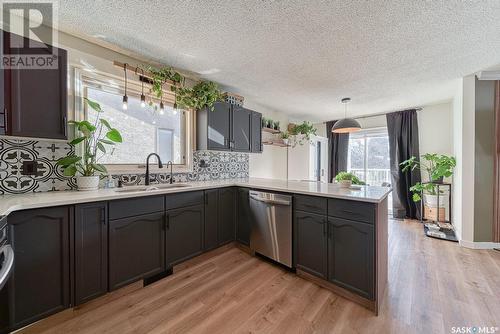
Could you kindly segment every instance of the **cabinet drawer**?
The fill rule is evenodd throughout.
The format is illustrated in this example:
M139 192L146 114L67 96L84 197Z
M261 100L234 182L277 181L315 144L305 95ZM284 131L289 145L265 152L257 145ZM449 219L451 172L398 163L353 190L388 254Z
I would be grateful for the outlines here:
M111 220L151 213L163 211L164 209L164 196L148 196L146 197L134 198L119 200L110 201L109 206L109 219Z
M166 209L168 210L182 207L198 205L203 204L204 197L203 195L203 191L193 191L191 192L179 193L167 195L166 198Z
M348 200L334 199L328 199L328 215L330 216L342 218L357 221L374 224L375 220L375 204L355 201Z
M327 200L326 198L311 196L299 195L295 195L294 198L295 198L294 209L297 210L314 213L319 214L326 215L327 211Z

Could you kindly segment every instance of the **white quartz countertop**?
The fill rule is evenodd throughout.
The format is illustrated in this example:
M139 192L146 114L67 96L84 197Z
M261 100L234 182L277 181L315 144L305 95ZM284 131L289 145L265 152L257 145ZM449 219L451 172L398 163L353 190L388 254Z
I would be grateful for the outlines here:
M37 208L101 201L166 194L223 187L234 186L281 192L345 199L375 203L379 203L386 198L392 188L369 186L362 186L360 190L342 189L339 185L304 181L293 181L270 179L248 178L250 179L239 179L193 182L187 182L188 186L178 188L162 189L144 191L120 192L115 189L102 189L95 191L61 191L0 196L0 215L7 215L14 211ZM133 187L124 187L122 189L135 188Z

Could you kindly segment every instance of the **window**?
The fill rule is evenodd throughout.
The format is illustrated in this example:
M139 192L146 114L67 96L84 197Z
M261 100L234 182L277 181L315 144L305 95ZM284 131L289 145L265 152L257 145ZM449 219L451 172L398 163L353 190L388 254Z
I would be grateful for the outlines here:
M349 138L348 161L348 171L353 173L368 185L376 186L389 185L391 182L390 165L389 148L387 129L375 129L363 130L355 133L351 133Z
M172 161L178 171L182 169L189 170L189 164L190 158L186 156L190 143L189 136L191 131L189 126L191 117L189 111L179 110L174 109L168 99L174 100L170 92L165 92L164 96L165 108L162 112L157 105L159 101L153 100L154 104L141 107L140 102L141 89L139 83L129 83L127 91L128 99L128 110L122 110L123 89L113 80L102 75L89 75L80 73L81 95L99 103L104 111L102 117L108 120L112 126L119 130L123 138L123 143L115 146L112 153L105 156L99 161L113 170L132 170L144 166L148 154L153 152L158 154L164 163ZM95 122L96 114L85 105L80 119L86 119L91 122ZM150 96L146 97L149 102Z

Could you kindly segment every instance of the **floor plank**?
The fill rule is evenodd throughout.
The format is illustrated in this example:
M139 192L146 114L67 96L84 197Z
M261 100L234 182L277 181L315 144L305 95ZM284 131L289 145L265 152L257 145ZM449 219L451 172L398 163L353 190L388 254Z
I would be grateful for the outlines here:
M75 309L58 314L19 331L21 333L196 333L450 333L452 326L500 326L500 253L495 251L465 249L458 244L424 237L420 224L410 221L389 221L389 282L379 316L358 305L274 265L253 257L235 247L226 246L177 266L173 275L144 288L126 288Z

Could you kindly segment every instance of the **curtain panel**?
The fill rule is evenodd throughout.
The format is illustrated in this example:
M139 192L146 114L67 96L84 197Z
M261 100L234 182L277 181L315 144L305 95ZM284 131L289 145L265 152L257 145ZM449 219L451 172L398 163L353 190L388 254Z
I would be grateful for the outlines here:
M386 114L389 139L390 159L391 181L393 190L392 194L393 198L393 214L394 218L407 218L418 219L420 216L420 203L413 202L411 193L409 189L412 186L421 181L421 175L419 170L404 172L401 171L400 163L414 156L420 159L418 132L417 113L415 109L412 109Z
M329 171L328 182L332 183L335 177L339 172L343 171L347 171L348 146L349 142L349 133L344 134L332 133L332 128L337 121L334 121L330 121L326 123L326 131L328 138L328 165Z

